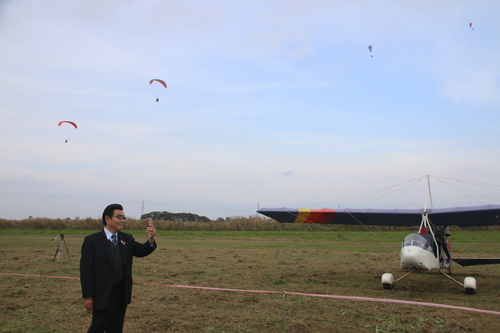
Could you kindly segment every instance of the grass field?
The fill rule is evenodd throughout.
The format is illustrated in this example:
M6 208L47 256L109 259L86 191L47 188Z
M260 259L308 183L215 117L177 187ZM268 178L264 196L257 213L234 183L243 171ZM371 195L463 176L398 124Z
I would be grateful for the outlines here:
M500 265L456 267L453 276L461 282L465 276L474 276L478 282L478 292L474 295L466 295L461 287L435 272L418 272L397 283L393 290L383 290L379 279L384 272L392 272L396 278L406 273L399 269L398 257L400 242L408 231L388 231L377 233L382 241L369 232L351 231L334 232L300 231L159 231L157 237L158 249L148 257L134 260L134 281L144 283L134 285L134 298L128 308L125 326L127 332L495 332L500 324L500 316L468 311L421 306L324 298L288 294L284 297L284 292L354 296L415 301L500 311ZM0 332L85 332L92 316L83 307L78 279L1 275ZM87 230L64 230L71 261L63 251L59 263L53 261L60 238L50 241L58 232L51 230L8 230L0 230L0 273L7 273L78 278L80 249L84 236L92 232ZM460 231L452 234L454 254L468 256L499 257L500 232ZM180 285L249 290L274 291L279 293L257 293L176 288L163 285ZM145 231L129 231L140 241L146 241Z

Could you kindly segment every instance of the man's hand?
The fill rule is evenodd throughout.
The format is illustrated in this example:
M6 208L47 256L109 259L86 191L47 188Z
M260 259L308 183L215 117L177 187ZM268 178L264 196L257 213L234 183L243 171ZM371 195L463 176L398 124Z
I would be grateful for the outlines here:
M149 241L151 244L155 242L155 236L156 230L152 223L152 219L148 218L148 224L146 230L148 234Z
M91 297L89 297L84 299L84 304L85 308L89 311L92 311L93 303L93 298Z

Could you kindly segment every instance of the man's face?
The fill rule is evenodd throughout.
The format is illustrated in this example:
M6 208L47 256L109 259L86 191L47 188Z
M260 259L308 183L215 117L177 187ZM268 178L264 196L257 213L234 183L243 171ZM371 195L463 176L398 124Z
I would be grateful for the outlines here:
M110 232L115 233L122 230L124 225L125 217L124 212L121 210L114 210L113 215L111 218L108 216L105 217L107 225L105 226Z

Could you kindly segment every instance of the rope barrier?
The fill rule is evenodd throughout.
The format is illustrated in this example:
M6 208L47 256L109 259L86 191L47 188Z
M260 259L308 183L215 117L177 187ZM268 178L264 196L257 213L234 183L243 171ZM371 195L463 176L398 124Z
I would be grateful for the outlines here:
M253 290L222 288L196 286L180 285L172 285L156 283L140 282L134 282L134 284L143 285L160 286L164 287L188 289L219 291L242 292L251 293L282 294L286 302L286 295L291 295L313 297L359 301L363 301L387 303L392 303L410 305L415 305L448 309L468 311L496 315L500 315L500 312L496 311L478 309L466 307L434 303L388 299L363 297L335 295L302 293L298 292ZM0 275L45 278L65 279L74 280L80 280L79 278L73 277L66 277L50 276L26 274L12 273L0 273Z

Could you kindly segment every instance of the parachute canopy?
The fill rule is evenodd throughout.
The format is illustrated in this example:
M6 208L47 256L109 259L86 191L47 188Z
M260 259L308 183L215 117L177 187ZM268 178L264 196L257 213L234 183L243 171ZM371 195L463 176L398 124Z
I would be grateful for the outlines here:
M76 123L69 121L60 121L58 124L58 126L61 126L61 124L66 123L68 123L72 125L76 128L78 128L76 124Z
M369 45L368 48L369 51L372 52L372 45Z
M166 89L167 88L167 84L162 80L158 79L151 79L149 82L149 84L152 84L154 80L155 81L156 81L163 85Z

